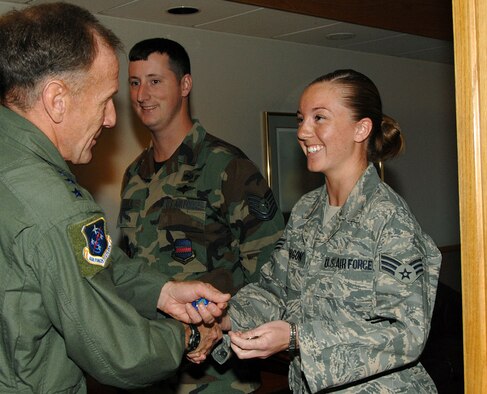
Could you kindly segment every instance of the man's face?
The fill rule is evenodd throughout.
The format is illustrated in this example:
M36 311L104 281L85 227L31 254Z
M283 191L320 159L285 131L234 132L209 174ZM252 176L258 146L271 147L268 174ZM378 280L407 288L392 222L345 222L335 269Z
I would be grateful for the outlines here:
M185 80L191 76L185 75L180 81L169 66L169 58L166 54L153 53L145 60L129 62L129 73L130 95L132 106L144 125L148 127L152 132L156 132L163 131L171 125L177 119L180 114L184 113L183 100L189 94Z
M99 44L98 53L81 86L78 93L70 95L69 107L66 113L66 125L63 131L58 136L58 147L64 159L76 164L88 163L92 157L92 149L96 143L96 139L100 136L103 128L112 128L116 122L116 114L112 96L118 91L118 76L119 68L117 56L114 51L103 44Z

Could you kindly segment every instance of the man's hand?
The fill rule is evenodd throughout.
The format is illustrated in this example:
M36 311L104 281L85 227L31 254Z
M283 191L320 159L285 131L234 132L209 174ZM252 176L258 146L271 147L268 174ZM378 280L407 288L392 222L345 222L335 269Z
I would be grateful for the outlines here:
M199 323L203 321L207 324L214 324L215 318L221 316L231 296L220 292L210 284L197 281L187 281L183 282L169 281L162 287L157 306L161 311L170 315L174 318L185 323ZM208 305L200 305L199 308L205 308L206 313L202 316L190 303L200 298L204 298L209 301Z
M207 355L212 349L215 344L222 338L222 331L219 325L215 323L211 325L201 324L197 326L198 330L199 330L201 339L198 348L191 352L186 355L188 360L194 363L199 364L205 360Z

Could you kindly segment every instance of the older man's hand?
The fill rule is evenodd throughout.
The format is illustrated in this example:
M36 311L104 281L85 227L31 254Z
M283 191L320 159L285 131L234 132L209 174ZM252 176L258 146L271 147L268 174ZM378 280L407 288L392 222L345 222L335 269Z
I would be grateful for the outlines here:
M213 324L216 317L220 317L227 306L227 301L231 298L230 294L224 294L209 284L198 281L169 281L162 287L157 306L160 310L176 319L186 323L201 323L202 321L207 324ZM208 300L208 305L199 305L199 308L205 308L205 312L202 316L195 307L190 303L201 298Z
M186 354L188 360L194 363L198 364L206 360L206 356L210 353L215 344L221 340L222 336L222 331L220 326L216 323L209 325L205 324L201 324L197 326L201 337L199 346L193 351Z

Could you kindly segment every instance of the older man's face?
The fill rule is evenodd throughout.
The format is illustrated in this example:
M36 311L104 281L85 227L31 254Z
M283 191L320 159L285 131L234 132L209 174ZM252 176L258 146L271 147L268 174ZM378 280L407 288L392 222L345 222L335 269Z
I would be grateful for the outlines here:
M92 149L96 143L96 139L101 135L103 128L109 128L114 127L116 120L116 113L112 96L118 91L118 78L119 66L117 57L114 51L103 44L99 44L98 53L86 77L78 94L71 97L66 119L65 127L58 137L58 147L64 159L76 164L88 163L92 157Z

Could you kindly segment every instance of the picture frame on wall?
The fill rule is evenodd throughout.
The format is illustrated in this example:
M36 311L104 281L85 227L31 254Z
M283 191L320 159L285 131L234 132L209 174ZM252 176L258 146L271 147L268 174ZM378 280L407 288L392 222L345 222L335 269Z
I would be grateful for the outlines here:
M287 219L294 205L302 195L323 185L324 181L324 175L319 173L312 173L307 169L306 158L297 140L297 118L296 113L264 112L264 121L265 125L264 130L265 162L267 179L281 210Z

